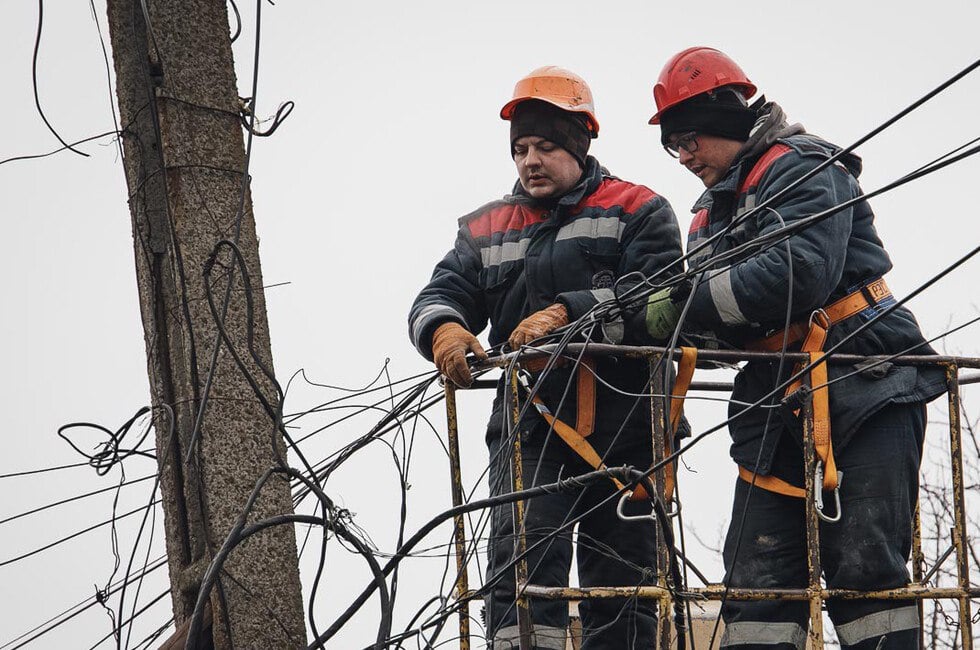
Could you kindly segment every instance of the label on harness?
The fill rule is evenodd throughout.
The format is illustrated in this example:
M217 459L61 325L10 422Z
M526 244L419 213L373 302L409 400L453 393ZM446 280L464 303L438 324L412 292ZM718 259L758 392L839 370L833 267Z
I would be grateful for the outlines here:
M883 278L879 278L865 285L858 285L848 290L851 293L859 290L862 293L869 304L859 314L864 321L870 320L889 307L897 302L887 286Z

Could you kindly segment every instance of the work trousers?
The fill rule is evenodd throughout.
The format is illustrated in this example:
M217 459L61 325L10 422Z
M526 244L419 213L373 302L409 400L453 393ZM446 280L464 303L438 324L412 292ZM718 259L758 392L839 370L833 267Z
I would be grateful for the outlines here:
M525 501L525 527L529 583L551 587L567 586L573 553L573 522L578 521L576 551L580 586L635 586L656 584L656 530L652 519L623 521L616 513L618 497L613 497L615 485L604 480L574 492L551 494ZM506 504L492 510L486 604L487 634L495 650L508 650L520 647L515 596L515 540L512 507ZM583 628L583 650L613 650L644 649L653 647L656 631L656 611L654 601L631 598L585 600L578 606ZM543 485L593 470L552 433L550 437L540 433L536 436L522 436L523 478L525 486ZM564 650L568 620L568 601L532 599L530 605L534 648ZM511 491L511 445L496 439L490 441L490 490L492 495ZM650 438L647 433L628 445L617 445L607 457L607 466L630 465L643 469L651 464ZM627 503L629 514L650 513L649 502Z
M827 587L863 590L903 587L910 581L906 565L910 550L918 488L918 472L925 426L925 409L921 403L891 404L872 416L860 428L846 447L835 456L838 469L844 473L840 489L842 518L837 523L821 522L819 530L821 563ZM737 480L732 517L724 552L728 583L733 587L771 588L776 587L803 588L808 584L804 500L754 488L750 491L748 482ZM826 608L844 650L898 650L918 648L918 616L915 600L829 600ZM722 609L726 627L721 646L742 649L776 650L805 648L808 625L808 603L804 601L727 602ZM786 477L802 475L802 450L785 432L779 444L773 468L776 475ZM825 513L834 515L834 502L831 493L824 492ZM739 527L745 513L739 546Z

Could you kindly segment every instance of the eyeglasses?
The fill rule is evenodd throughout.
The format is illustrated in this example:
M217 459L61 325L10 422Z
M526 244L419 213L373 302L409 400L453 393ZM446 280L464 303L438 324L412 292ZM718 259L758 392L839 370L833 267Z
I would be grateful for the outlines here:
M681 148L688 153L692 154L698 150L697 132L692 131L683 134L676 138L668 141L664 146L665 151L674 158L679 158Z

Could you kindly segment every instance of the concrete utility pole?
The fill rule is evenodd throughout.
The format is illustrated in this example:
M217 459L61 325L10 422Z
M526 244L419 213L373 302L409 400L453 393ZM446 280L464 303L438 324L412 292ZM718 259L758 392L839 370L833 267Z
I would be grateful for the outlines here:
M283 439L223 345L211 371L218 331L208 306L202 268L219 239L237 239L247 265L254 294L254 347L265 368L273 368L251 201L243 177L245 157L225 0L107 0L135 245L137 274L148 359L163 496L173 607L178 626L192 614L202 573L237 519L258 477L277 462L274 447L285 458ZM254 536L232 552L210 601L214 624L201 643L221 648L305 648L306 640L294 530L281 525ZM278 401L268 381L246 348L247 317L242 278L225 249L212 273L213 297L221 310L229 275L233 283L225 324L234 346L270 401ZM249 521L293 511L288 481L280 476L267 484ZM206 407L195 446L190 443L207 392ZM176 435L171 441L166 405L173 409Z

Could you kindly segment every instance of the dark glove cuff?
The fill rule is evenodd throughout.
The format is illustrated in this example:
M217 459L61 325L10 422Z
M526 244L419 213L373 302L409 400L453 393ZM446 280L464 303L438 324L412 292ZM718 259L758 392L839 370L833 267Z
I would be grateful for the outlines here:
M685 278L672 288L669 294L671 302L676 305L685 302L690 295L693 287L693 281L689 278Z

